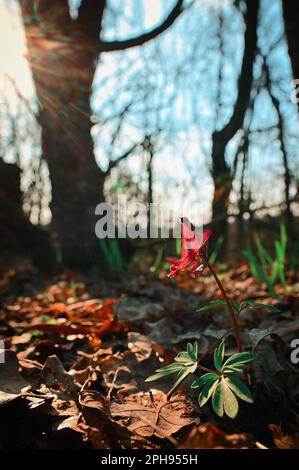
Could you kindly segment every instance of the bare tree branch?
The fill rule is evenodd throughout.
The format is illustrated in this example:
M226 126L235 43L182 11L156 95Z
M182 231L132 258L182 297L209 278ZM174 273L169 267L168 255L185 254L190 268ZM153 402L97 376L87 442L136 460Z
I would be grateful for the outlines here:
M160 25L145 33L132 38L118 41L119 40L111 41L101 41L100 46L100 51L113 51L122 50L130 48L141 45L153 39L165 31L171 26L184 10L183 6L184 0L177 0L176 4L170 13Z
M244 51L240 75L238 81L238 92L232 116L229 121L219 133L227 143L231 139L242 126L245 114L249 101L253 78L253 65L256 52L257 42L257 27L258 7L259 3L258 0L251 0L247 2L247 11L245 15L245 25L246 27L244 41Z
M220 130L215 129L212 135L212 174L215 188L214 189L213 203L212 207L214 220L223 214L227 215L229 203L229 198L233 183L231 169L225 159L225 154L226 148L229 142L243 126L245 115L250 99L253 80L253 69L257 45L257 31L259 6L260 0L247 0L246 3L247 8L244 17L245 28L244 41L244 49L241 69L238 81L238 89L237 96L231 117L226 125ZM220 224L215 230L216 234L219 234L225 230L225 224Z
M127 158L135 149L141 145L142 145L142 142L138 142L140 143L135 143L125 152L117 158L109 163L109 166L107 172L108 173L115 167L123 160Z

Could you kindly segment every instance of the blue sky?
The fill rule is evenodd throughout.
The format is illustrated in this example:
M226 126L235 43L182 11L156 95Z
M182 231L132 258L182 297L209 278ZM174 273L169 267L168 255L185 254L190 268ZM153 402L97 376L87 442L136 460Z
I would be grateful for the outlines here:
M115 155L124 147L142 136L145 127L154 132L158 115L159 124L163 131L158 143L159 150L156 158L155 169L157 177L155 188L157 196L168 193L172 204L180 200L196 201L201 198L204 212L208 218L213 189L209 172L210 162L211 135L215 125L215 99L218 85L217 76L220 64L219 42L217 38L218 22L217 13L222 12L225 32L224 41L225 56L221 63L222 71L221 97L222 105L215 126L220 129L230 117L237 90L236 81L243 50L243 25L241 15L233 9L230 2L210 2L198 1L162 37L143 47L125 52L102 55L95 82L94 111L101 119L113 115L116 107L121 108L143 93L135 89L147 87L151 89L148 99L143 91L144 103L133 105L124 122L124 128L120 136ZM252 139L247 180L257 198L256 205L271 205L281 200L283 185L281 177L283 170L280 152L275 131L262 133L260 137ZM281 100L287 128L290 135L288 141L290 164L294 174L298 174L298 120L296 106L290 101L292 77L286 43L284 38L269 56L273 81L273 91ZM259 48L266 54L284 33L280 0L262 0L260 13ZM251 129L266 129L276 124L277 118L267 93L261 92L255 104ZM136 12L130 16L130 27L120 14L115 22L106 17L105 38L126 37L129 32L139 33L138 27L131 29L137 16ZM98 160L104 163L107 152L103 144L106 138L108 149L115 120L106 125L95 126L95 137L100 143L97 153ZM142 159L139 154L127 163L138 180L142 171ZM232 161L239 135L228 146L227 160ZM255 67L255 79L260 75L260 60ZM144 12L152 11L149 2L144 2ZM123 71L120 81L118 72L123 64ZM177 188L178 174L183 185ZM127 5L137 4L133 2L121 2ZM155 109L163 107L158 114ZM150 107L155 108L152 112L147 111ZM166 106L167 99L172 103Z

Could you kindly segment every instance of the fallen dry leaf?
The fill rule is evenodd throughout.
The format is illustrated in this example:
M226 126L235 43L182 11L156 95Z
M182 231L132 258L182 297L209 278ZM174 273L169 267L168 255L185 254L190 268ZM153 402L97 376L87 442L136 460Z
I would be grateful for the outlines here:
M192 410L188 404L186 398L182 399L174 399L167 401L166 395L162 392L154 389L151 394L146 394L142 393L132 394L122 401L113 401L109 407L112 418L119 418L123 425L127 427L129 431L133 432L143 437L149 437L154 435L162 439L169 436L173 435L186 426L196 423L196 418L191 414Z
M237 419L228 423L217 418L210 408L216 426L210 423L198 425L193 412L198 416L208 416L208 407L202 410L181 395L166 403L164 394L158 391L168 392L175 380L175 375L156 381L151 398L149 392L154 384L143 382L156 368L172 363L178 351L185 350L187 342L198 341L200 353L204 354L214 341L226 334L228 354L235 352L235 341L229 332L230 324L225 312L197 312L198 307L215 298L215 285L211 276L206 276L197 282L186 278L184 289L166 279L128 273L124 277L113 273L103 277L86 275L80 283L74 272L47 280L26 270L25 274L15 275L5 283L0 307L0 334L8 348L16 352L19 363L15 364L12 381L6 365L0 369L0 385L11 386L10 390L0 388L0 395L5 403L21 394L22 398L0 408L0 446L6 448L15 443L15 428L20 436L19 446L27 448L80 448L84 446L102 449L163 448L180 444L181 448L233 448L272 447L274 443L268 427L269 423L281 423L282 430L291 429L294 434L284 434L280 428L272 429L277 447L297 447L297 407L299 392L299 373L289 359L290 341L298 333L298 319L299 295L285 296L279 305L283 313L274 315L261 309L247 309L240 317L241 334L244 348L249 348L249 331L255 334L254 348L257 357L249 372L255 401L249 415L244 408ZM255 300L272 304L271 298L259 282L252 279L248 266L221 272L231 298L240 302L252 296ZM240 423L254 435L260 442L255 443L252 435L239 433ZM205 366L213 367L213 353L205 355ZM229 435L219 429L220 423L230 428ZM189 378L179 390L188 390ZM188 391L195 401L198 391ZM264 338L264 331L269 329L272 334Z
M253 436L243 433L226 434L213 424L211 423L205 423L191 430L191 431L184 441L179 446L179 448L184 449L249 449L253 448L254 442Z
M137 360L141 362L150 357L152 350L152 344L150 340L145 336L137 332L129 332L128 335L128 347L135 356L136 356Z
M69 393L72 393L78 391L78 386L74 384L74 378L69 374L65 370L62 364L56 355L53 355L48 357L41 371L41 380L47 387Z
M19 368L19 364L16 355L13 351L9 350L4 350L5 358L5 362L0 364L0 405L11 401L20 396L23 388L29 385L24 378L20 375Z
M268 427L271 429L273 436L274 441L276 446L280 449L299 449L299 432L297 432L290 434L283 433L280 427L274 424L270 424Z

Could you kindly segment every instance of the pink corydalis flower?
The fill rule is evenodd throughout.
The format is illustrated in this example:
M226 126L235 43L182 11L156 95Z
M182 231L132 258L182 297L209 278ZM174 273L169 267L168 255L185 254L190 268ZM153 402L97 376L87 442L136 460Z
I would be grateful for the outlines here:
M207 255L206 245L208 240L212 233L210 228L199 234L198 233L193 225L186 216L181 219L182 229L182 250L181 257L178 261L172 258L166 258L171 263L169 277L174 279L180 272L189 271L192 278L194 278L199 276L205 268L204 260L201 259L203 254Z

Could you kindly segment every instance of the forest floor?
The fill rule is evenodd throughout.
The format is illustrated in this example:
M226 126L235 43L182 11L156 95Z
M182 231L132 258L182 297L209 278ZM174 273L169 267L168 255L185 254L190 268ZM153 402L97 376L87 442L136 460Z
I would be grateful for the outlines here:
M169 280L163 272L156 276L142 273L128 274L85 275L69 271L48 279L29 266L2 272L0 279L0 336L5 342L5 360L0 366L0 448L95 448L99 449L138 448L156 449L161 448L299 448L299 367L290 361L292 339L299 338L299 281L293 278L291 289L285 293L278 285L277 290L280 300L273 300L259 281L253 279L246 264L223 272L221 276L231 298L240 301L248 299L275 305L281 313L274 313L259 307L244 309L239 318L243 345L246 350L254 350L256 358L249 372L254 404L240 403L240 411L236 419L218 418L209 404L200 409L197 401L198 391L190 389L191 377L181 384L168 400L166 394L175 382L172 375L156 382L145 383L145 379L161 366L171 363L178 351L184 351L188 342L198 341L200 356L204 355L201 364L207 367L213 367L213 352L206 354L210 347L226 334L227 354L236 353L229 317L223 309L203 312L197 308L220 296L211 277L206 275L195 281L186 277L177 281Z

